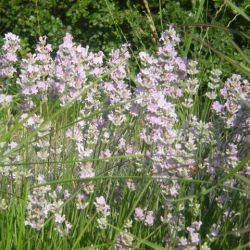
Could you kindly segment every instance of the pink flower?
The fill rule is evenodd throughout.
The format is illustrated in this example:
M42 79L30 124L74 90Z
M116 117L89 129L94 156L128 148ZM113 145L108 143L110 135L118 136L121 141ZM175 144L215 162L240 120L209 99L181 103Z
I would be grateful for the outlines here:
M135 209L135 215L134 215L136 220L141 221L143 220L145 216L144 213L143 209L142 209L138 207L138 208Z
M101 205L106 205L106 202L104 197L102 196L98 197L96 197L96 204Z
M145 222L145 225L152 226L154 223L154 218L153 211L148 211L146 216L145 220L144 224Z
M103 216L108 216L110 213L110 207L106 202L105 198L102 196L98 197L96 197L96 202L94 202L94 204L98 213L105 215Z
M212 110L218 113L222 113L224 106L222 105L217 101L216 101L214 102L213 102L212 106Z

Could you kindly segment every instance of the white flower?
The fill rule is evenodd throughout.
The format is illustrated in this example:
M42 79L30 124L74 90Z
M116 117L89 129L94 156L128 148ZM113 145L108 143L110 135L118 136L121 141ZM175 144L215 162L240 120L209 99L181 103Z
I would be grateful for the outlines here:
M45 183L45 179L44 175L38 175L37 180L39 184Z
M56 213L55 216L55 222L59 224L62 224L65 220L65 215L63 215Z

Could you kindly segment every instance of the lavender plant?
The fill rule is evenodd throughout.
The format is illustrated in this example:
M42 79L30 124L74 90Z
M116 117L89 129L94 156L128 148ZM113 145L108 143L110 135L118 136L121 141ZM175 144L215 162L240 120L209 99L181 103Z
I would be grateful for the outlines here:
M227 249L241 245L247 246L249 234L249 190L244 186L249 185L249 109L247 105L250 97L249 82L236 73L224 81L220 69L215 69L207 75L207 89L202 102L198 95L202 84L199 78L199 65L197 61L188 60L179 56L176 48L181 39L171 26L160 37L158 49L154 55L142 50L139 55L141 65L132 85L130 74L130 44L125 44L106 55L101 51L95 53L75 43L68 32L57 52L53 52L45 37L41 37L34 53L19 59L20 39L12 34L7 34L1 52L0 74L2 85L0 103L3 114L0 118L2 124L0 137L1 161L0 173L1 183L0 248L13 249L34 248L55 249L209 249ZM18 85L19 93L15 96L9 95L7 83ZM206 120L197 111L197 106L208 110Z

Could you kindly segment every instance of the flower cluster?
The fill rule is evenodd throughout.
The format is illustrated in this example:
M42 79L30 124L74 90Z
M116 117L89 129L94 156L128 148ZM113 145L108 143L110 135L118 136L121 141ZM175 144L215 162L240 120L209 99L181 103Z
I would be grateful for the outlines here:
M50 186L44 186L34 188L30 195L28 197L28 201L26 218L25 225L28 225L36 230L40 230L44 225L46 220L52 212L55 218L56 230L62 235L66 235L69 231L71 227L70 223L65 220L65 215L62 214L62 207L65 198L63 194L66 190L64 192L60 185L56 190L53 191ZM43 184L45 181L44 176L40 175L38 177L38 184Z
M106 229L108 225L107 218L110 214L110 207L106 202L105 198L102 196L98 197L96 197L96 202L95 200L94 204L96 208L97 213L100 217L97 220L97 221L99 228L104 229Z
M165 224L164 245L186 249L210 249L206 242L202 241L200 214L202 209L196 198L195 182L189 186L178 180L192 181L192 177L199 176L205 184L217 180L216 174L220 172L228 172L237 165L249 153L250 139L249 135L250 121L249 111L250 91L249 82L236 73L224 81L220 69L211 70L207 86L207 92L203 94L199 77L199 62L179 57L176 47L181 40L173 28L169 27L161 36L156 53L152 54L143 51L139 53L140 64L134 78L130 73L130 45L126 43L119 48L113 49L106 57L102 51L93 53L88 47L83 47L74 42L72 35L67 33L57 51L53 51L46 37L41 37L34 53L29 53L21 59L18 67L19 37L10 33L6 34L0 56L0 78L4 80L0 96L0 108L4 110L0 128L2 134L0 148L3 165L0 169L0 180L8 183L7 188L15 186L17 193L21 192L20 184L25 180L30 182L34 185L28 196L25 225L37 230L43 228L48 218L52 218L55 230L62 236L69 235L72 225L66 218L65 201L70 197L70 193L76 193L70 201L80 215L94 211L98 228L107 229L110 225L109 220L117 215L110 196L114 195L114 204L118 206L124 191L136 196L141 187L129 174L154 176L154 182L163 198L153 209L148 203L143 210L138 204L133 215L133 220L127 222L115 236L113 249L129 249L133 247L134 237L132 224L150 231L157 223ZM102 195L96 196L98 184L95 177L105 174L129 175L124 182L127 188L122 190L123 181L110 184L114 189L113 193L102 189ZM45 183L45 178L53 181L72 174L70 190L58 185L55 189ZM214 222L206 233L210 243L218 237L221 225ZM220 210L225 204L226 196L210 196ZM14 97L9 93L7 83L13 83L20 91L20 95ZM233 179L221 184L232 189L239 189L239 182ZM228 209L222 214L222 221L237 216L235 211ZM12 117L17 113L18 123L15 127L11 119L5 124L5 112ZM246 165L240 174L250 177L250 164ZM7 199L1 199L0 209L8 209ZM211 112L211 120L200 114ZM30 163L31 168L19 167L23 163ZM182 201L185 194L189 197ZM200 112L201 104L205 108ZM177 203L172 202L180 197ZM9 131L14 131L11 137ZM157 214L161 215L159 220Z
M21 64L21 71L19 76L17 80L17 84L19 84L22 90L22 94L27 97L36 95L40 97L42 100L46 100L48 91L53 81L52 79L53 75L54 64L50 54L52 50L51 44L46 44L46 37L40 37L39 42L37 46L36 51L34 54L29 53L26 57L22 59Z
M0 53L0 77L11 78L13 77L16 72L16 69L15 64L17 61L17 52L21 49L20 45L20 41L19 37L14 34L10 33L6 33L4 39L4 44Z
M120 232L117 238L116 243L114 249L116 250L131 249L131 248L133 244L134 238L129 232L129 230L132 226L132 221L130 220L129 219L125 225L124 224L124 229Z
M153 226L154 222L154 216L153 211L151 211L143 210L143 209L139 207L135 209L135 213L134 214L135 220L144 222L144 225L149 226Z
M215 126L220 128L215 135L221 140L217 147L216 152L217 157L214 157L210 162L210 169L218 165L222 166L227 170L237 166L240 161L249 154L250 141L249 143L250 114L248 104L250 100L250 86L248 81L243 79L240 75L234 74L223 83L219 84L219 77L221 73L218 69L212 72L212 76L213 84L209 84L209 88L217 89L212 102L211 109L218 118L220 120L215 120ZM220 135L221 128L230 131L232 131L230 136L226 142ZM249 175L250 164L248 163L243 171L244 174ZM220 99L216 100L216 98L220 93ZM209 93L209 98L212 99ZM220 160L216 162L219 157Z

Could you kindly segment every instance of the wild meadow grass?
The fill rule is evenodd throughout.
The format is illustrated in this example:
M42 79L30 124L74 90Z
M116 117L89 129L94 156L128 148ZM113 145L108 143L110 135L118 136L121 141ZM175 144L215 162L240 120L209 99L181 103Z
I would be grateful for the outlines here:
M137 71L132 75L130 61L132 57L129 44L125 44L106 55L101 51L93 53L90 48L75 44L72 36L67 33L57 51L53 51L45 36L41 37L34 53L20 58L20 40L15 34L7 33L1 52L0 76L1 80L0 109L0 187L0 249L190 249L248 249L250 245L250 214L249 207L250 183L249 126L250 122L249 101L250 93L248 80L236 73L226 78L220 69L215 66L211 72L200 72L198 62L181 57L176 50L181 40L171 25L161 34L156 52L151 54L144 51L139 52ZM186 50L189 51L190 39L186 40ZM200 78L200 74L206 74L206 80Z

